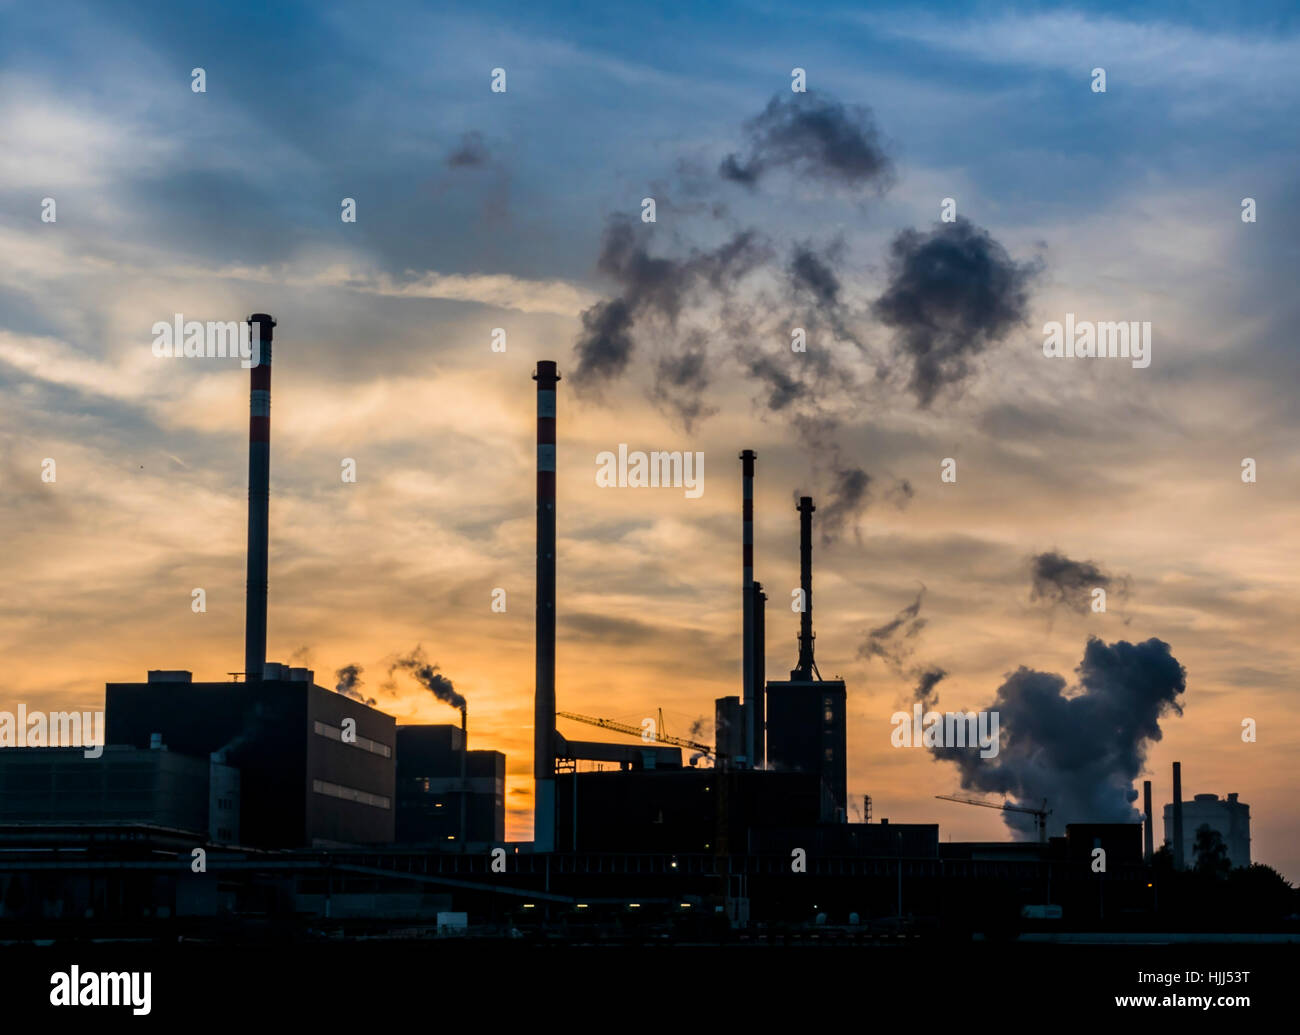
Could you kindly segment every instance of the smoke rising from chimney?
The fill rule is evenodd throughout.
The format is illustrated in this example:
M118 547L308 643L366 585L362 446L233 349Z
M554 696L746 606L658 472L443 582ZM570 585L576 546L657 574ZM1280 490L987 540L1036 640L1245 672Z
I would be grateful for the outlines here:
M1068 822L1135 823L1141 817L1133 805L1138 793L1133 784L1142 769L1150 744L1163 738L1159 720L1168 713L1183 714L1180 696L1186 689L1186 670L1172 655L1169 644L1155 638L1137 644L1121 641L1108 645L1094 636L1087 641L1076 687L1069 687L1062 676L1021 667L1006 678L988 709L999 712L1002 741L997 757L982 759L977 748L931 747L933 756L958 766L962 788L1014 796L1018 803L1037 807L1046 798L1051 812L1049 832L1060 834ZM1016 813L1003 813L1008 827L1024 837L1034 836L1032 818Z
M922 584L914 601L897 612L893 619L869 631L866 638L858 648L857 656L867 660L879 658L900 674L904 674L907 663L915 652L915 641L928 622L920 613L926 588Z
M899 676L916 682L911 698L928 709L935 708L940 700L936 687L949 673L938 665L910 665L916 650L916 641L929 622L920 614L926 588L922 585L914 601L896 613L893 619L870 631L858 650L858 656L867 660L880 659Z
M744 127L745 146L725 157L712 181L679 160L676 185L657 192L660 212L671 204L665 193L676 188L691 201L676 214L701 213L706 246L688 241L689 222L679 217L664 254L651 254L657 224L638 223L624 214L609 218L596 269L614 281L618 292L582 313L575 376L580 390L597 393L627 374L641 349L649 353L650 401L690 430L717 411L706 399L707 390L737 369L754 386L756 404L791 421L813 461L814 487L824 502L823 544L852 528L871 500L873 477L859 463L825 452L842 420L857 419L866 403L894 406L904 384L923 409L945 388L957 387L972 374L974 357L1002 341L1028 312L1028 287L1039 265L1014 261L1000 243L964 218L929 231L905 230L892 242L887 288L874 302L864 295L842 236L820 246L807 239L776 241L770 231L739 225L716 194L731 183L754 189L776 170L856 194L849 204L890 187L894 171L869 111L814 92L778 95ZM902 507L913 496L910 483L898 482L883 496ZM894 332L881 344L868 343L864 331L872 326Z
M337 670L335 692L367 705L374 706L377 701L373 698L367 698L358 691L361 684L360 676L364 669L356 663L350 663Z
M421 646L417 646L410 653L394 661L388 669L390 677L399 670L409 672L419 683L439 700L455 708L463 711L466 707L466 699L455 690L452 681L440 673L438 665L430 663Z

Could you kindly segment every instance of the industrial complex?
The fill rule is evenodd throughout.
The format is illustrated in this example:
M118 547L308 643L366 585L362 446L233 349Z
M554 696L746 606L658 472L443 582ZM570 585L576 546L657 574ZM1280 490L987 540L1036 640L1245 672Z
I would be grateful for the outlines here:
M1048 837L1043 809L976 800L969 803L1035 813L1039 837L1007 842L942 842L937 823L903 824L872 818L869 801L862 822L850 822L847 761L848 686L819 672L814 651L813 498L798 498L800 575L798 651L786 678L767 680L764 588L755 578L754 451L741 451L741 682L738 694L716 699L713 743L641 735L613 721L556 711L557 365L547 360L536 365L537 442L536 661L534 745L535 819L532 842L505 841L505 755L471 748L465 708L459 724L401 725L381 710L316 683L313 671L266 660L270 461L270 388L274 319L255 313L261 351L251 373L245 667L232 682L196 682L189 671L151 670L144 681L106 683L104 750L97 756L69 746L0 749L0 925L32 938L49 931L179 930L206 933L284 922L353 932L406 925L438 932L625 932L654 929L696 938L832 927L864 936L1002 931L1063 923L1086 928L1170 926L1159 901L1161 882L1192 865L1199 831L1218 833L1233 867L1250 865L1249 807L1235 795L1198 794L1184 802L1177 762L1161 840L1172 856L1172 871L1157 866L1151 782L1145 783L1143 823L1066 823L1064 837ZM573 740L557 732L557 715L635 737L625 742Z

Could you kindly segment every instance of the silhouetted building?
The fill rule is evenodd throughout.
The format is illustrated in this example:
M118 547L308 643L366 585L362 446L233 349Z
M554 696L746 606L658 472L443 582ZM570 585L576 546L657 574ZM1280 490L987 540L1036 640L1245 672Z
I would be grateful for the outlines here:
M1251 864L1249 806L1238 801L1238 796L1235 792L1222 799L1211 793L1197 794L1191 800L1182 802L1183 818L1183 856L1189 869L1196 864L1195 842L1198 829L1204 825L1219 833L1226 847L1230 864L1235 867L1245 867ZM1172 846L1174 826L1173 804L1166 804L1164 808L1165 844Z
M745 755L746 745L745 711L739 696L728 696L715 699L715 751L719 757L730 763L739 761Z
M395 828L395 720L390 716L313 683L312 672L267 662L264 681L195 684L186 673L151 673L147 683L108 683L106 689L105 740L146 749L157 734L171 751L200 759L205 768L213 761L239 769L241 786L240 841L253 846L281 847L392 842Z
M189 832L206 841L234 842L238 840L240 795L238 770L174 752L160 743L151 749L109 745L99 757L87 757L82 747L19 748L0 750L0 826L79 824L119 825L144 824Z
M397 840L404 843L435 843L460 847L462 811L464 807L465 838L468 843L502 843L505 839L505 756L500 751L466 750L465 732L455 725L406 725L397 727ZM465 774L462 782L462 759Z
M826 822L845 822L847 805L847 755L846 686L842 680L792 681L768 681L766 693L768 766L775 771L808 773L817 775L821 786L821 821Z
M612 852L747 852L754 830L812 826L819 820L820 784L816 775L755 770L682 769L650 769L557 774L558 835L557 850Z
M1139 864L1143 861L1142 838L1142 825L1138 823L1079 823L1066 825L1066 858L1075 862L1092 863L1094 849L1104 849L1107 869L1113 864Z

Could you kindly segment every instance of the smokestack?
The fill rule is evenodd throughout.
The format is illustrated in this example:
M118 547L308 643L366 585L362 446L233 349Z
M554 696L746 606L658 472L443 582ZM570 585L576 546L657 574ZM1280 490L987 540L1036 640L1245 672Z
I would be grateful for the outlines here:
M1181 762L1173 762L1173 838L1174 842L1173 849L1175 869L1182 870L1184 865L1183 819L1181 779Z
M1148 864L1152 861L1154 852L1153 847L1152 782L1147 780L1144 784L1144 859Z
M467 728L467 706L463 703L460 708L461 716L462 744L460 767L460 849L462 853L467 851L467 760L468 751Z
M792 681L812 681L814 673L820 681L814 659L814 635L812 629L812 514L815 510L811 496L800 497L797 508L800 514L800 554L801 584L804 608L801 615L798 664L791 676Z
M249 491L246 606L245 681L261 681L265 667L267 619L270 397L273 329L277 323L269 314L257 313L248 317L252 335L256 335L256 364L251 369L249 452Z
M556 483L556 385L560 379L555 361L539 361L534 379L537 383L537 474L536 667L534 730L535 811L534 850L540 852L552 852L555 847L555 782L554 778L555 676Z
M745 722L744 748L747 761L751 765L755 764L758 741L761 737L759 724L761 704L757 703L754 680L753 518L753 483L755 452L747 449L740 454L742 463L742 685Z
M754 632L753 640L754 648L754 769L762 769L767 761L767 704L766 697L767 675L767 623L766 614L767 594L763 592L763 584L755 581L753 594Z

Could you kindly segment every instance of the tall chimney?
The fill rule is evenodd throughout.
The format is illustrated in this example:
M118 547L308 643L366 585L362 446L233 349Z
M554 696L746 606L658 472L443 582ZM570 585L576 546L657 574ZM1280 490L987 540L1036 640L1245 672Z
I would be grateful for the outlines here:
M247 317L251 328L250 336L256 336L256 363L251 369L249 454L249 494L246 597L245 681L261 681L266 655L268 573L269 446L272 339L276 322L269 314L257 313Z
M1152 787L1151 781L1147 780L1144 785L1144 859L1149 865L1154 855L1153 842Z
M535 817L534 828L534 851L554 852L556 816L554 764L555 696L555 670L556 498L556 385L560 379L555 361L539 361L534 379L537 383L537 470L536 665L534 732Z
M797 507L800 514L800 574L804 608L801 614L798 666L791 676L792 681L812 681L815 672L819 680L814 659L814 635L812 629L812 514L815 510L811 496L802 496Z
M761 705L757 703L754 682L753 534L753 483L755 452L746 448L740 455L742 462L742 682L745 723L744 749L747 763L755 765Z
M461 716L462 746L460 764L460 851L464 854L467 850L467 761L468 751L467 728L467 706L463 703L460 708Z
M1181 775L1181 762L1173 762L1173 838L1174 842L1173 849L1175 869L1182 870L1184 865L1183 817L1182 804Z
M765 764L765 602L767 598L759 582L753 582L752 586L753 658L752 666L754 691L753 698L753 716L754 744L752 762L754 768L763 768Z

